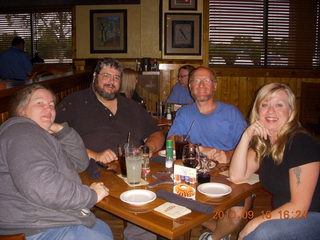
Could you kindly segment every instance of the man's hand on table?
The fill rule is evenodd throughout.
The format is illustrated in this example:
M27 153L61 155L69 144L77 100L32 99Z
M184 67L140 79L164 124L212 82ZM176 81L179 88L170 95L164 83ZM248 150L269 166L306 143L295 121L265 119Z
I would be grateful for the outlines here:
M219 149L202 146L200 146L200 152L201 152L208 157L208 159L215 161L222 164L229 164L230 162L231 157L233 152L233 150L229 151L224 151Z
M102 162L100 163L107 164L113 162L113 161L118 160L118 158L116 154L110 149L107 149L101 152L97 152L95 155L95 158L94 159L98 162Z

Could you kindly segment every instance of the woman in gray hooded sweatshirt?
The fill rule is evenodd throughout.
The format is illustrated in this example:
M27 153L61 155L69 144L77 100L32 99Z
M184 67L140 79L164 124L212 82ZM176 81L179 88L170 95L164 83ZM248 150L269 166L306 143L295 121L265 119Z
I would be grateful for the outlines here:
M40 85L32 85L20 90L14 99L12 106L12 117L1 125L0 132L0 235L23 233L27 236L27 240L58 239L73 239L82 240L93 239L98 240L107 239L113 239L112 233L108 225L97 219L89 209L109 194L109 190L101 183L94 182L90 187L81 183L78 173L86 169L89 163L88 157L82 140L75 130L69 127L66 123L62 124L54 124L55 114L55 97L51 91Z

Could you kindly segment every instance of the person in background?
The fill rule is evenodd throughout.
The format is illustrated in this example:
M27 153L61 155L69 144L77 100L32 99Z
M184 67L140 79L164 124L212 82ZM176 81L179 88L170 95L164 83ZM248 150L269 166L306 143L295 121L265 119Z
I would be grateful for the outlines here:
M11 117L0 126L0 215L0 235L24 233L27 240L61 239L95 239L104 240L113 239L112 233L108 225L97 219L89 209L109 194L109 190L101 183L95 182L89 187L81 183L78 173L86 169L89 163L88 157L81 137L65 123L61 124L54 123L55 115L55 97L51 91L40 85L31 85L19 91L12 102Z
M178 75L178 82L174 85L171 93L168 98L166 102L169 103L177 105L183 105L190 104L194 102L194 99L191 97L188 85L189 83L189 77L190 73L194 70L194 67L190 65L184 65L179 68Z
M169 139L174 139L174 135L186 135L188 132L190 141L195 144L201 144L200 151L210 159L225 164L229 164L233 152L247 124L239 110L234 106L217 101L213 99L215 93L217 88L217 82L215 73L211 69L201 66L191 72L189 85L191 93L196 102L192 104L184 106L178 111L172 126L168 133ZM244 208L242 202L239 206L235 206L226 211L233 211L238 217L229 218L230 214L225 214L225 218L217 220L211 220L203 224L205 226L210 229L213 233L204 233L199 239L218 239L227 236L242 224L241 217L244 211L248 210L248 207ZM246 205L250 206L250 199L248 199ZM192 128L190 129L191 124Z
M32 64L37 63L44 63L44 59L40 57L38 52L36 52L34 56L31 60L31 62Z
M239 239L280 240L306 239L311 240L320 239L320 183L319 179L320 159L320 144L301 127L298 118L295 95L287 85L280 83L270 83L260 89L255 100L250 117L250 125L244 132L232 158L230 169L230 177L232 181L237 182L248 178L259 169L260 182L267 190L273 194L273 210L267 211L251 220L244 228L240 234Z
M136 91L136 86L138 82L138 72L128 68L125 68L123 72L122 84L121 85L120 93L128 98L133 100L138 103L142 105L144 104L144 101L143 100Z
M24 50L25 46L25 42L23 38L17 36L13 38L11 45L12 45L10 49L6 50L0 54L0 78L2 79L23 80L27 80L29 76L31 76L33 69L33 67L28 55Z

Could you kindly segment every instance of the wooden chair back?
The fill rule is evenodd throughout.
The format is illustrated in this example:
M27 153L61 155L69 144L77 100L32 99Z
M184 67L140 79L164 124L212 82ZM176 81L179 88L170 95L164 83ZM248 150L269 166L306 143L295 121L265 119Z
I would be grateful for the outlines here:
M24 234L22 233L18 234L10 235L0 235L0 240L24 240L26 239Z

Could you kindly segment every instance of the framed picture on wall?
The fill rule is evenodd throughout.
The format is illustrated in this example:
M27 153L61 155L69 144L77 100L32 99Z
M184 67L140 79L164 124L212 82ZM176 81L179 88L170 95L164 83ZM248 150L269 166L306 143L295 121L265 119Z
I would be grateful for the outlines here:
M197 0L169 0L169 10L197 10Z
M90 53L127 53L127 10L115 9L117 10L90 10Z
M169 13L165 13L165 32L164 41L165 55L201 55L201 25L202 27L201 14L199 13L195 14L183 13L185 14Z

